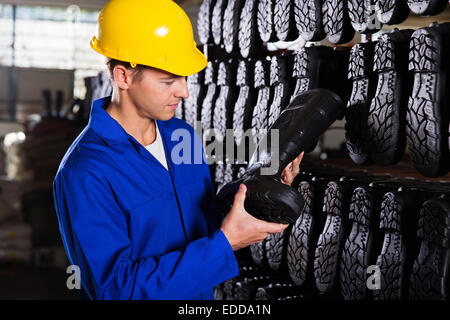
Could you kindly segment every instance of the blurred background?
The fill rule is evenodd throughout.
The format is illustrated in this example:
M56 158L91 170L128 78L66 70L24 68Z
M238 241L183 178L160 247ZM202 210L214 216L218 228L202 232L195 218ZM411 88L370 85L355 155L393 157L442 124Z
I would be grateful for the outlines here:
M98 14L107 1L101 0L0 0L0 299L79 299L78 293L66 287L68 262L61 242L53 201L52 183L60 161L69 146L87 123L92 100L111 94L111 88L104 70L104 59L90 48L89 43L95 33ZM339 150L345 141L343 123L338 123L321 142L321 150ZM191 18L196 39L197 17L201 0L178 1ZM431 21L423 18L419 20L412 16L401 26L415 28L426 25ZM449 5L445 12L431 20L440 21L450 21Z

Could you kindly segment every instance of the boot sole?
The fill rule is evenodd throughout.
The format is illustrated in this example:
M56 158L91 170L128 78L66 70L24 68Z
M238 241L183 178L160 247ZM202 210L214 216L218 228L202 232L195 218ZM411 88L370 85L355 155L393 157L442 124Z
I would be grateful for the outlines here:
M299 35L295 24L294 11L294 6L293 1L289 0L276 0L274 8L274 30L277 37L279 41L293 41L297 39Z
M348 3L348 7L349 15L353 29L358 32L363 34L368 33L373 33L379 31L381 28L381 22L376 25L373 23L377 21L372 21L373 17L376 13L373 6L372 8L373 0L349 0Z
M256 5L255 7L256 2L252 0L247 0L242 10L240 18L238 38L238 42L240 53L243 58L251 57L257 55L263 45L259 36L257 24L257 15L258 9Z
M376 45L374 57L374 70L378 75L377 87L375 95L370 104L368 122L368 132L370 144L370 156L375 163L383 165L391 165L397 163L402 157L404 153L406 145L405 130L406 123L405 122L406 115L408 90L410 90L410 85L407 62L408 52L404 47L405 43L393 39L394 34L386 34L381 37ZM409 30L397 31L404 34L409 39Z
M445 8L448 2L447 0L408 0L408 5L411 11L419 15L436 15L443 11Z
M320 205L323 199L323 191L319 185L312 182L302 181L298 187L305 201L304 208L301 215L292 227L287 250L287 261L289 274L293 282L298 286L309 285L313 282L314 255L317 243L318 234L317 230L323 228L323 220L321 216L317 216Z
M445 103L445 74L441 65L444 58L442 50L443 40L437 31L432 28L422 28L413 33L410 45L409 68L414 74L414 80L412 92L409 98L406 133L409 153L414 166L422 175L429 177L436 177L444 173L448 167L448 144L447 140L448 112Z
M329 183L324 196L323 212L326 216L326 220L324 228L318 240L315 252L314 267L314 273L316 286L321 294L327 294L333 292L337 283L339 263L342 251L343 242L346 231L346 210L348 210L348 201L345 200L353 190L344 188L338 183L333 181Z
M369 142L368 135L368 116L370 104L373 94L374 81L372 67L373 61L374 43L361 43L354 46L351 51L348 77L352 83L352 92L345 113L346 122L345 126L346 134L346 143L347 149L352 160L357 164L368 164L370 161L368 146Z
M408 18L410 11L406 1L388 0L377 0L375 6L377 13L378 20L383 23L388 25L399 24L403 22Z
M322 11L323 16L324 30L327 35L329 41L334 44L341 44L346 43L352 40L355 32L351 25L348 15L348 11L347 2L344 0L331 0L323 2Z
M415 300L431 300L443 300L448 298L448 273L450 266L450 245L449 241L450 229L450 206L449 202L443 199L435 199L430 201L425 202L421 210L417 234L422 240L419 254L414 263L410 283L410 299Z
M306 41L319 41L323 40L326 36L323 26L322 15L322 0L315 0L311 1L307 0L296 0L295 3L295 17L296 25L301 37Z
M367 269L370 263L371 246L373 239L373 231L370 226L375 215L374 208L374 201L371 193L363 188L356 188L352 196L352 201L350 205L349 219L352 223L351 231L349 236L345 242L340 265L340 282L341 294L345 300L365 300L368 296L366 283L367 279Z
M404 238L402 234L403 222L401 217L404 213L402 204L394 193L389 192L384 195L384 199L382 203L380 217L380 229L384 234L383 246L380 254L377 259L377 264L380 268L381 276L380 290L374 290L374 300L399 300L403 298L403 294L402 290L404 278L404 265L406 257Z

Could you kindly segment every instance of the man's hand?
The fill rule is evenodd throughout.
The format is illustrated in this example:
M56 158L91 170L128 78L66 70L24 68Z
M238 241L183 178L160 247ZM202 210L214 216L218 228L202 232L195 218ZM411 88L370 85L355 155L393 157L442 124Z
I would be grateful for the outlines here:
M228 240L233 250L237 250L248 246L254 243L260 242L266 238L271 233L278 233L283 231L288 225L267 222L256 218L252 216L245 210L244 205L246 190L247 190L245 185L241 184L239 189L235 196L233 205L229 213L224 219L222 223L221 229Z
M292 161L283 171L281 175L281 182L289 186L291 186L292 183L294 179L299 172L300 164L303 158L304 152L302 152L299 156Z

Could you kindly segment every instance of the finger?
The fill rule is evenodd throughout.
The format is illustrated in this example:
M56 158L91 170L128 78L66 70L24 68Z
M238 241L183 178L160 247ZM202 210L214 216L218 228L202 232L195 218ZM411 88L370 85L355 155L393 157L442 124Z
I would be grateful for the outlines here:
M283 224L275 223L271 222L261 221L261 227L263 232L273 233L277 233L281 232L289 226L288 224Z
M293 172L289 170L286 170L285 179L285 181L289 183L290 184L293 180Z
M298 156L295 160L294 158L293 165L293 170L292 170L295 176L296 175L297 175L299 171L299 168L301 159Z
M235 195L234 199L233 206L237 205L241 205L243 206L245 201L247 188L246 187L244 184L240 184L238 192Z

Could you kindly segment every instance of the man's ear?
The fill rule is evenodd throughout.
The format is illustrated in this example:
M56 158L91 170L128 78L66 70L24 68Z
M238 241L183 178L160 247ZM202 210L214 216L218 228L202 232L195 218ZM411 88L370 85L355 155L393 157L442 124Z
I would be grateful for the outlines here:
M113 74L114 80L117 85L119 89L123 89L124 90L128 89L130 84L132 80L132 75L130 71L125 66L121 65L117 65L114 67Z

